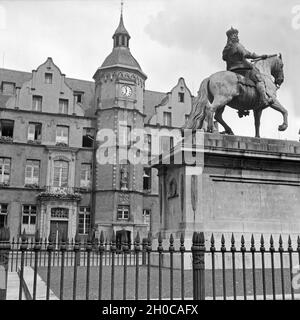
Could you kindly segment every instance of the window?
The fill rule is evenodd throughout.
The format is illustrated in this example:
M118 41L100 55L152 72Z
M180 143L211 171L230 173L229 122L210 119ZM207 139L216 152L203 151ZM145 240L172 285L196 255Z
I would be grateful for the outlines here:
M42 111L42 96L38 96L34 95L32 101L32 110L35 111Z
M160 153L169 152L173 148L174 144L174 138L169 136L164 136L160 137Z
M23 232L24 228L26 233L27 234L35 234L36 224L37 209L36 205L23 205L22 208L22 222L21 231Z
M7 120L1 119L0 122L0 137L13 138L14 125L14 121L12 120Z
M11 164L11 159L9 158L0 158L0 184L9 185L10 176Z
M74 92L74 96L76 104L77 103L82 103L83 101L83 96L84 92Z
M28 160L26 161L25 174L25 185L38 185L39 183L40 162L39 160Z
M143 181L143 190L146 191L150 191L151 189L151 168L144 168Z
M69 165L67 161L63 161L57 160L59 161L54 161L54 171L53 186L56 187L68 187L68 177Z
M184 103L184 93L180 92L178 94L178 100L180 103Z
M68 100L66 99L59 99L59 113L62 114L68 114Z
M91 172L92 168L91 164L84 164L84 162L81 166L81 170L80 187L83 188L89 188L91 184Z
M42 124L38 123L29 123L28 131L28 135L27 140L30 141L41 141L41 138Z
M172 126L171 117L171 113L169 112L164 112L163 115L163 124L164 126L168 126L170 127Z
M15 93L15 83L9 82L2 82L2 84L1 88L2 94L7 95L14 95Z
M82 147L86 147L90 148L93 147L93 146L95 131L93 128L83 128L82 146Z
M91 222L90 215L90 208L88 207L80 207L79 210L78 229L78 233L82 235L85 235L89 233L90 229Z
M52 84L52 73L45 73L45 83L48 84Z
M129 220L129 206L118 206L117 213L117 220Z
M185 122L187 122L189 118L189 115L185 115Z
M0 228L7 227L7 223L8 209L8 204L6 204L0 203Z
M61 143L67 145L68 145L69 135L69 127L65 126L59 126L58 124L56 131L56 144L60 144Z
M151 210L149 209L143 209L143 221L144 223L149 224L150 222Z

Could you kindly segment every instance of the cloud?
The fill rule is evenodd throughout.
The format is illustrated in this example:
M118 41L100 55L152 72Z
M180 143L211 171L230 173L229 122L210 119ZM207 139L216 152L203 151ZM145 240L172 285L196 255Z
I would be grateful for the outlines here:
M232 26L238 28L240 32L240 40L249 51L253 51L259 54L270 54L281 52L285 65L285 82L283 86L290 90L293 98L287 109L293 108L296 116L300 116L300 108L295 107L300 98L299 81L298 77L300 69L300 44L299 40L300 29L294 29L292 23L294 16L291 9L298 4L294 1L278 0L266 1L256 0L250 1L232 0L228 1L220 0L205 0L201 1L193 0L186 1L186 5L182 5L182 0L175 0L165 4L165 8L152 17L146 26L145 31L151 39L169 48L179 48L197 54L199 51L208 57L213 64L219 69L224 69L225 65L221 58L221 54L226 41L225 31Z

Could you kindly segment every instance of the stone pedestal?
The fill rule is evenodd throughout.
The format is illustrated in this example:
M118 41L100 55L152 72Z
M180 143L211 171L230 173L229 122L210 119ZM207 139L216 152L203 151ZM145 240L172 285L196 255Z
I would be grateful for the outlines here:
M285 249L287 245L288 234L290 235L295 249L297 244L296 240L300 232L300 143L295 141L288 141L204 133L200 133L201 139L186 138L183 144L177 145L171 153L160 157L159 161L153 166L159 169L159 181L161 192L161 230L163 237L167 239L172 232L177 243L182 232L188 244L186 248L190 249L191 238L194 231L204 231L206 240L206 248L209 249L211 233L215 235L215 245L219 250L221 234L225 235L227 249L229 249L231 236L233 232L239 249L241 236L243 233L248 249L252 233L258 248L261 234L265 237L266 246L269 247L269 240L272 233L277 249L279 235L282 235ZM180 164L176 162L180 155L183 160ZM198 163L191 163L194 156Z

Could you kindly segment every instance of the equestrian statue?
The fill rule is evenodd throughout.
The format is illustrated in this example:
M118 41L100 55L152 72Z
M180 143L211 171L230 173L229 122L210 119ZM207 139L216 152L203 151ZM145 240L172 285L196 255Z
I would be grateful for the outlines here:
M193 103L191 112L184 128L196 130L203 128L204 118L207 122L207 132L213 132L213 118L224 127L225 131L222 133L233 135L233 131L222 118L225 106L229 106L237 110L240 118L249 115L249 110L253 110L255 123L255 136L259 137L260 120L263 109L270 107L280 112L283 117L283 122L278 128L279 132L287 129L288 124L287 119L288 112L279 102L276 97L276 92L280 87L284 80L283 63L281 54L267 55L259 55L248 51L239 41L238 35L239 30L232 28L226 32L227 38L227 43L223 51L222 58L226 63L227 71L222 71L215 73L202 81L198 94ZM251 62L246 59L252 59Z

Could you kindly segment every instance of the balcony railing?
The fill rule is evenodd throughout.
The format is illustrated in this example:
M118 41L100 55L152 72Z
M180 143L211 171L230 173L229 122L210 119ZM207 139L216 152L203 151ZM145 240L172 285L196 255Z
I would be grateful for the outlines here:
M49 186L45 186L42 192L37 195L38 199L41 200L53 199L70 200L80 201L81 199L80 188L70 187L61 187Z

